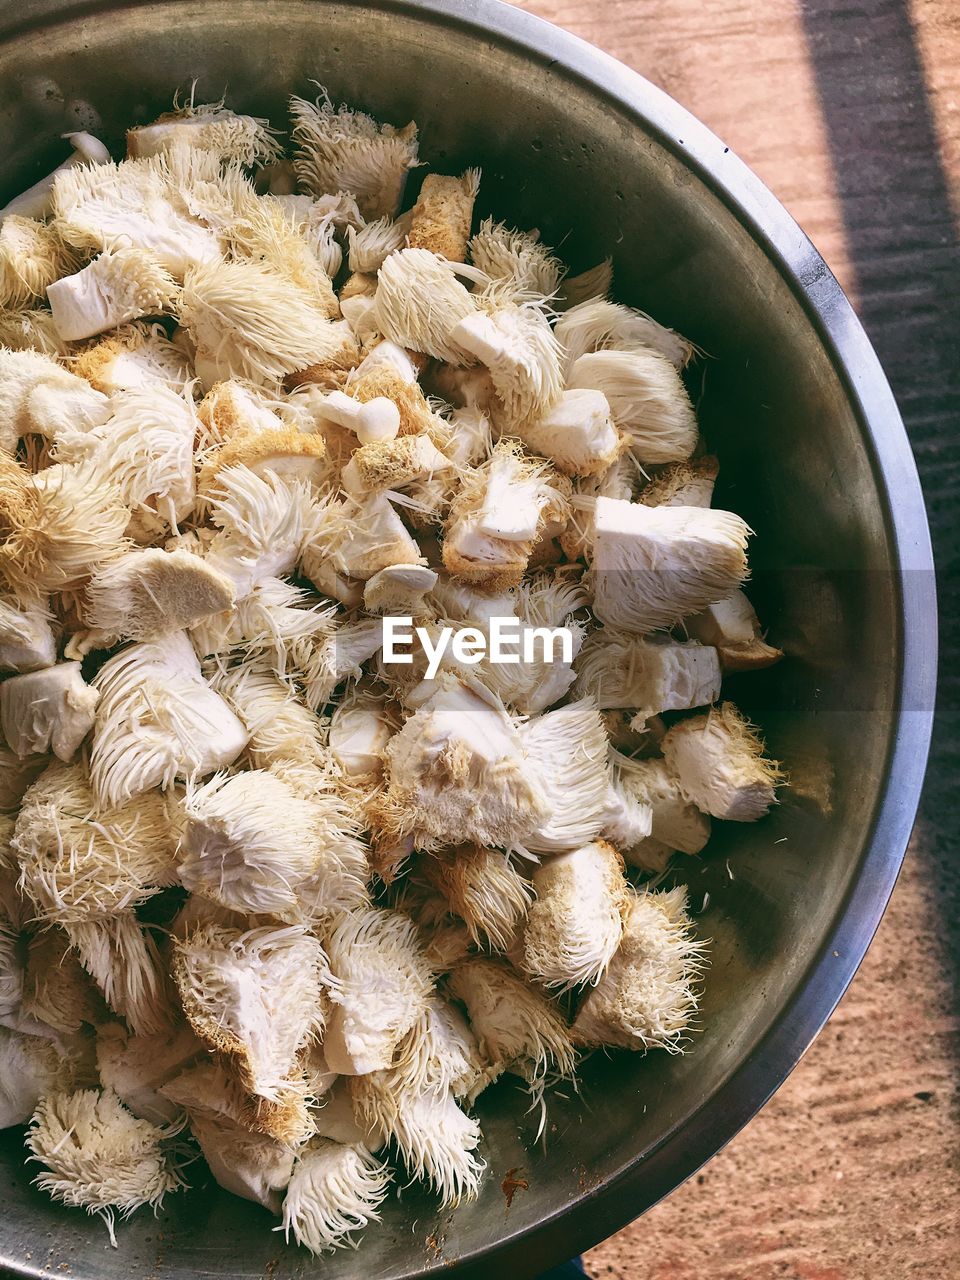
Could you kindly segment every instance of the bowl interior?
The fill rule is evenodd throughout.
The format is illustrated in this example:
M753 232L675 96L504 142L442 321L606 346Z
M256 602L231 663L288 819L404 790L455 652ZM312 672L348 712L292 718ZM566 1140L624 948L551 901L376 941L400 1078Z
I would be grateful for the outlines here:
M266 1212L207 1186L169 1200L159 1223L142 1213L118 1230L120 1250L111 1251L99 1222L58 1208L30 1187L18 1133L0 1135L4 1207L0 1256L28 1274L69 1264L71 1275L108 1277L188 1268L209 1276L323 1274L381 1280L432 1271L540 1223L602 1185L696 1114L767 1033L809 968L858 868L886 772L900 659L897 605L885 505L850 397L805 307L752 234L712 190L652 131L546 56L533 59L453 20L392 6L185 0L84 15L0 45L0 135L9 140L0 169L0 194L12 195L63 157L62 130L88 126L121 154L124 127L153 117L196 77L198 102L227 94L229 105L284 122L287 93L311 94L310 80L396 124L418 120L423 157L436 172L483 166L480 209L523 228L535 227L579 271L612 254L616 297L683 331L706 353L691 376L707 440L722 462L717 502L741 513L754 528L752 596L773 639L790 657L771 671L729 680L728 691L764 729L771 752L786 763L792 784L778 809L760 825L718 825L707 858L689 860L687 876L704 935L714 940L700 1033L686 1056L597 1056L583 1071L581 1095L551 1098L545 1147L530 1148L537 1125L520 1090L503 1082L479 1101L490 1169L479 1201L439 1216L433 1199L410 1187L354 1252L316 1262L283 1244ZM595 1238L645 1204L597 1209ZM530 1185L507 1206L500 1181L518 1166ZM530 1250L530 1269L551 1258L549 1245Z

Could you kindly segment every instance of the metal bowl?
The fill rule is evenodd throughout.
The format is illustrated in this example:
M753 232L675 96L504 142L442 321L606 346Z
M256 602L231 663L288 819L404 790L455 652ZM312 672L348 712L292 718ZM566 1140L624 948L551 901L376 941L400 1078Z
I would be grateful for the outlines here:
M159 1223L143 1212L119 1231L120 1249L112 1252L99 1222L59 1208L31 1188L18 1133L3 1135L0 1153L4 1192L0 1260L14 1274L115 1277L199 1274L209 1277L323 1275L381 1280L432 1274L527 1276L606 1237L677 1185L733 1135L777 1088L833 1009L865 952L893 886L914 817L931 726L935 657L935 594L927 527L914 464L893 398L864 332L823 261L775 199L723 144L661 91L581 41L495 0L387 0L369 4L195 0L147 4L25 0L0 12L0 184L10 195L63 157L62 130L92 126L118 151L125 126L168 107L172 91L198 77L199 101L228 92L231 105L283 121L286 95L319 80L335 95L394 122L419 121L425 160L442 173L482 164L481 207L521 227L537 226L578 270L613 254L617 296L685 332L709 355L700 363L702 427L723 465L717 501L743 514L753 528L754 598L787 661L773 670L729 681L730 693L765 728L771 752L787 763L792 783L777 811L759 825L720 824L706 859L689 861L688 877L703 933L715 940L699 1036L686 1056L597 1055L583 1070L581 1096L551 1100L545 1148L530 1146L536 1127L520 1090L503 1082L479 1101L489 1169L479 1201L438 1216L435 1200L410 1187L354 1252L319 1261L283 1244L266 1212L207 1186L169 1200ZM529 1184L508 1206L500 1182L518 1167Z

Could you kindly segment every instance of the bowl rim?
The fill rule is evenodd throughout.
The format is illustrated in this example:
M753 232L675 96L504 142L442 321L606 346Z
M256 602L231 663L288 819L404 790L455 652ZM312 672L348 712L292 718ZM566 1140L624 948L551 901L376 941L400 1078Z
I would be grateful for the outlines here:
M295 0L320 9L325 6L378 8L442 26L453 26L574 79L614 107L689 169L739 220L780 273L819 336L857 416L881 497L889 542L895 558L900 670L883 788L861 860L818 951L766 1034L685 1122L669 1131L652 1150L628 1160L614 1173L532 1225L497 1237L497 1263L519 1279L589 1249L629 1223L682 1183L732 1139L786 1079L832 1013L853 978L881 920L902 863L919 804L933 723L937 658L937 609L933 554L917 468L896 402L870 341L835 277L798 224L757 176L709 128L652 82L576 35L502 0ZM0 10L0 44L37 29L78 20L95 20L116 8L149 8L168 0L29 0ZM420 1275L488 1276L487 1251L471 1257L440 1259L421 1268ZM26 1275L21 1266L0 1258L0 1273Z

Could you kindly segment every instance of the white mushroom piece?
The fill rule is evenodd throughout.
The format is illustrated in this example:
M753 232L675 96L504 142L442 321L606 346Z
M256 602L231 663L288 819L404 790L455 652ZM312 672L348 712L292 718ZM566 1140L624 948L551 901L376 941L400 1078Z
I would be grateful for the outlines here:
M187 889L232 910L254 914L269 914L293 924L315 920L335 911L344 910L366 901L366 856L357 836L357 820L317 767L293 761L276 763L271 770L251 769L228 776L220 773L202 786L190 788L183 802L184 823L180 849L179 877Z
M178 1118L179 1108L160 1092L161 1088L199 1057L206 1054L206 1047L189 1025L180 1023L150 1035L135 1035L119 1022L105 1022L97 1028L96 1053L97 1069L103 1087L113 1091L133 1115L159 1125L172 1123Z
M218 694L204 681L194 649L183 632L174 632L158 641L131 645L106 661L92 683L100 695L90 756L91 778L96 795L102 804L115 804L157 786L170 787L176 778L186 779L212 773L233 763L247 744L248 735L242 723Z
M600 392L606 397L615 425L628 438L630 449L640 462L654 464L685 460L692 455L698 440L696 416L683 382L670 360L651 348L637 347L630 350L601 350L584 354L574 361L567 374L566 389L587 389Z
M661 1047L671 1052L681 1052L685 1037L693 1029L698 1003L698 982L703 970L705 945L695 940L692 923L686 912L687 890L682 886L668 891L632 893L625 918L622 942L603 979L588 993L575 1018L572 1033L576 1043L589 1047L602 1045L641 1050Z
M433 975L419 946L416 927L409 918L399 913L373 908L362 908L343 914L326 935L326 948L335 982L330 992L333 1006L324 1038L324 1056L330 1070L346 1075L361 1075L390 1066L397 1046L425 1010L427 999L433 988Z
M87 132L78 131L62 135L70 143L73 149L69 157L51 173L17 196L0 210L0 224L14 218L44 219L51 211L52 194L55 178L65 169L88 165L108 165L111 159L109 151L103 143Z
M610 350L628 352L636 348L648 348L662 355L679 371L687 364L695 350L693 344L672 330L666 328L644 313L610 301L604 297L596 296L565 309L557 321L554 332L564 351L566 370L570 370L583 355L602 350ZM565 280L566 289L574 282Z
M741 584L747 574L746 544L751 531L741 518L729 512L690 507L652 507L599 496L596 500L591 559L595 614L606 624L637 635L668 627L727 595Z
M371 804L371 817L382 838L412 836L416 845L427 849L473 841L486 846L522 847L531 831L549 815L548 800L539 774L526 767L522 736L498 699L480 686L467 687L451 676L440 676L432 689L424 689L426 699L390 740L384 752L386 788Z
M488 218L484 219L469 245L472 265L498 286L497 293L516 302L532 299L551 299L556 292L565 269L549 248L541 243L537 232L522 232Z
M123 243L152 254L177 281L182 280L186 271L202 263L213 264L221 257L217 233L188 211L180 174L162 157L157 157L62 170L56 175L53 186L54 224L65 241L78 250L99 253ZM194 168L194 177L212 179L219 173L219 160L212 154L204 171Z
M737 821L755 821L764 816L776 801L776 787L783 780L779 764L765 755L762 741L732 702L724 702L705 714L681 721L668 731L662 745L665 760L676 776L683 795L704 812L716 818Z
M596 840L578 849L551 858L533 871L532 882L536 897L529 909L522 937L519 963L525 973L546 987L564 989L590 984L597 985L620 945L630 892L620 854L604 840Z
M296 1076L300 1055L323 1034L329 979L326 957L319 941L300 926L265 926L244 932L207 925L177 942L172 969L187 1019L198 1038L232 1067L245 1090L272 1103L289 1104L298 1087ZM295 1125L299 1109L293 1098L291 1119ZM285 1137L285 1130L272 1136Z
M395 215L402 196L408 170L418 163L417 126L412 122L402 129L380 124L367 114L341 106L335 109L325 90L314 103L295 96L291 98L290 108L293 121L294 163L298 180L305 191L315 196L338 191L348 191L355 196L361 214L368 220Z
M492 306L488 311L478 311L463 318L450 331L449 340L453 348L464 351L481 361L488 369L500 403L503 422L521 433L527 423L538 422L558 405L563 391L560 347L542 308L533 301L522 305Z
M48 1036L25 1034L0 1025L0 1129L28 1123L41 1098L71 1086L72 1062L64 1057L63 1047Z
M501 442L488 462L466 475L450 508L444 531L443 562L447 571L464 582L494 592L517 584L525 572L536 543L548 522L564 524L568 514L567 500L542 463L525 458L515 443Z
M28 672L51 666L56 662L57 646L48 604L41 599L22 603L12 600L0 599L0 671Z
M298 1152L283 1202L283 1229L285 1238L305 1247L314 1255L359 1242L352 1237L371 1223L380 1221L379 1208L386 1196L391 1178L389 1167L361 1144L344 1145L318 1136Z
M611 752L615 783L628 799L645 807L649 813L647 829L639 840L621 843L620 847L628 863L650 870L662 870L664 855L676 850L690 855L699 853L708 842L711 826L709 817L698 809L683 793L678 777L663 758L633 759L618 752Z
M173 1150L162 1145L172 1132L131 1115L112 1092L91 1089L74 1092L55 1092L40 1098L25 1140L32 1159L43 1166L34 1183L60 1202L103 1217L112 1243L116 1248L114 1224L117 1211L124 1219L146 1204L157 1210L167 1194L185 1186Z
M534 892L530 882L521 875L510 856L500 850L467 845L436 856L425 856L418 862L418 875L441 895L450 912L462 919L474 944L502 952L509 949L528 911Z
M13 310L27 307L43 298L46 288L75 269L75 257L71 250L63 244L55 228L29 217L8 214L0 217L0 306Z
M65 276L47 285L46 294L56 327L62 339L69 341L85 339L146 315L158 315L172 308L178 293L176 282L160 261L144 250L132 246L107 250L75 274Z
M6 453L15 454L18 441L30 432L53 440L66 431L87 432L106 422L112 413L107 398L82 378L64 368L51 358L36 351L13 351L0 347L0 446Z
M289 1182L296 1156L290 1144L257 1131L247 1123L249 1117L242 1098L238 1096L234 1083L223 1068L210 1061L186 1069L161 1087L161 1096L187 1112L191 1132L200 1147L212 1175L219 1185L232 1194L260 1204L276 1215L281 1213L282 1194Z
M712 704L720 695L721 675L717 649L694 641L677 642L665 637L654 636L646 639L605 628L592 632L576 660L578 693L593 697L601 709L633 709L639 723L668 710L680 710Z
M89 382L94 389L109 397L126 390L141 388L158 382L175 391L181 391L192 378L192 369L185 354L168 338L161 324L134 323L124 326L115 333L86 348L72 362L71 371Z
M518 1075L530 1085L535 1098L540 1098L548 1073L570 1078L575 1073L576 1053L567 1024L556 1006L501 961L476 957L469 958L454 969L448 979L448 993L465 1005L472 1030L476 1036L484 1059L505 1072Z
M758 669L775 664L783 657L783 651L765 642L757 615L750 601L742 591L736 590L727 597L708 606L705 610L686 619L685 626L690 635L704 644L715 646L720 659L721 668L725 673Z
M93 726L100 694L83 680L80 662L65 662L37 671L12 677L0 684L0 721L6 742L19 757L51 750L61 761L70 761Z
M179 145L212 152L225 161L234 161L247 166L272 164L280 158L281 151L267 120L237 113L226 108L222 102L196 105L192 101L181 105L175 100L173 110L162 115L154 122L126 130L127 157L138 159L165 153Z

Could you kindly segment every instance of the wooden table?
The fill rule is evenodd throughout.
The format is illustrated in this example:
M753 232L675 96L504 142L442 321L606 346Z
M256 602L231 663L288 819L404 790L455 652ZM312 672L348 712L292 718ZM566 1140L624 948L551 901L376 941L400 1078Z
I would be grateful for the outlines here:
M953 0L585 0L524 0L521 6L593 42L653 80L715 130L770 186L817 244L859 310L898 396L924 482L938 560L943 637L939 716L925 798L907 862L878 936L845 1000L797 1070L759 1116L707 1168L641 1219L590 1253L585 1261L592 1276L644 1280L895 1280L960 1278L960 1166L956 1103L960 958L960 827L958 559L960 490L960 252L960 4Z

